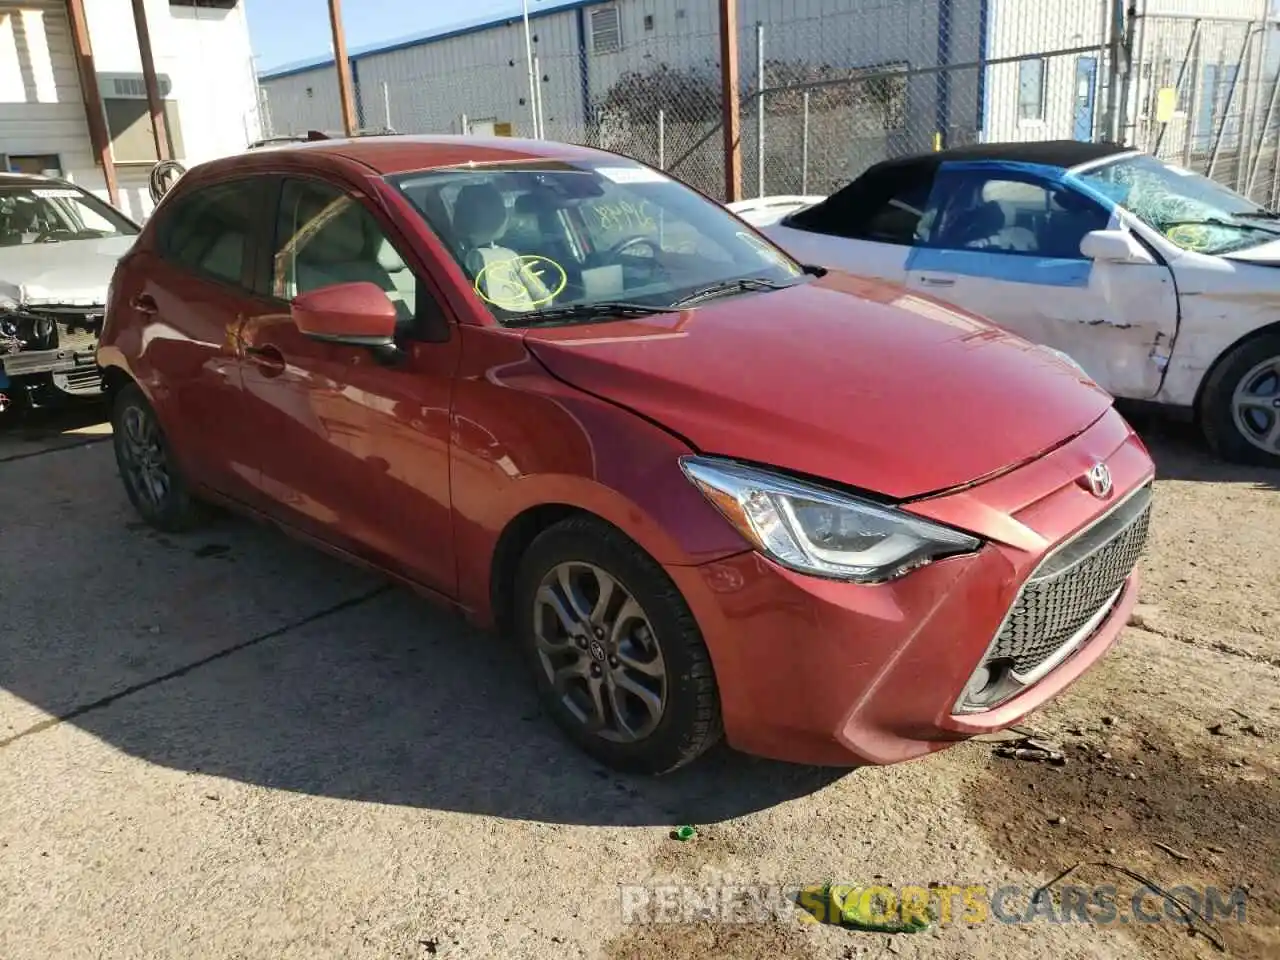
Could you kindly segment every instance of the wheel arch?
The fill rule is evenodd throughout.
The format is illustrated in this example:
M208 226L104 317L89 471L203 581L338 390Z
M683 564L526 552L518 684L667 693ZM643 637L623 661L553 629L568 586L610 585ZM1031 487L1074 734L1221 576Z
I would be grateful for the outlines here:
M510 520L499 535L490 560L489 599L493 625L501 635L508 635L513 627L513 602L514 586L521 559L538 535L558 523L575 516L590 517L613 526L608 520L579 506L563 503L549 502L528 507Z
M1246 344L1263 337L1271 335L1280 335L1280 320L1247 332L1222 349L1205 371L1197 387L1193 403L1193 410L1197 421L1201 417L1208 387L1213 378L1230 356Z

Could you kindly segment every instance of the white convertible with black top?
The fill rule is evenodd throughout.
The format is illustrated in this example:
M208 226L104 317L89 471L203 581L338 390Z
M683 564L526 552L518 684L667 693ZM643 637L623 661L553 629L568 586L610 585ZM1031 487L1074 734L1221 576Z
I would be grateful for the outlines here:
M1175 409L1197 420L1215 451L1231 460L1280 465L1280 216L1198 174L1170 165L1141 152L1115 145L1065 141L974 146L887 161L871 167L849 185L827 197L763 197L729 206L802 261L884 279L977 313L1028 339L1069 354L1097 383L1118 398Z

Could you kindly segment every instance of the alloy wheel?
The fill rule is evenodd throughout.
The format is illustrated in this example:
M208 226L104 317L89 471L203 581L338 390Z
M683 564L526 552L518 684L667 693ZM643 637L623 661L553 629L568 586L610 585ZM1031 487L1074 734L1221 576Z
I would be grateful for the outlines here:
M667 672L663 656L648 617L637 601L619 581L597 565L579 562L557 563L542 579L534 599L534 637L539 661L557 697L578 723L598 737L615 742L636 742L651 735L663 717L667 699Z
M1267 359L1255 366L1239 380L1232 397L1232 411L1237 429L1249 443L1268 454L1280 456L1280 356Z
M126 408L121 419L121 457L127 480L139 498L156 511L160 511L169 497L171 482L168 462L157 423L151 413L135 405Z

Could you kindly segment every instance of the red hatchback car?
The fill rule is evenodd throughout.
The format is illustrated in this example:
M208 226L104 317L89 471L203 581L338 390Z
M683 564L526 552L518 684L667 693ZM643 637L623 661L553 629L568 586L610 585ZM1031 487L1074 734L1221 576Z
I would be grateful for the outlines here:
M588 753L619 769L661 773L692 760L721 737L743 752L830 766L901 761L1012 723L1071 683L1112 645L1132 605L1151 506L1152 460L1107 396L1067 359L906 290L799 265L718 204L643 164L588 148L506 139L392 137L288 146L219 160L191 170L163 200L116 271L98 358L113 405L115 448L126 491L143 518L164 529L188 528L210 501L252 514L455 605L476 621L516 637L550 714Z

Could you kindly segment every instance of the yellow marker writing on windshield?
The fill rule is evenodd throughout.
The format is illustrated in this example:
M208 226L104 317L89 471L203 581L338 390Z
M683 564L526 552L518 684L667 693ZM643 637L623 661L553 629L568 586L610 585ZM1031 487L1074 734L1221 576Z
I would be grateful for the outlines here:
M517 311L535 308L549 303L562 292L567 284L567 273L561 265L550 258L538 255L526 255L487 263L476 276L474 290L485 301L506 310ZM547 283L548 278L553 278L555 282Z

